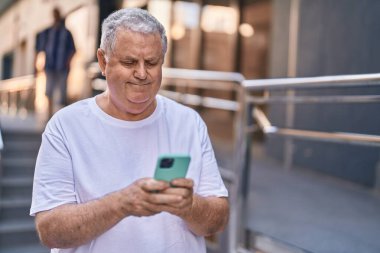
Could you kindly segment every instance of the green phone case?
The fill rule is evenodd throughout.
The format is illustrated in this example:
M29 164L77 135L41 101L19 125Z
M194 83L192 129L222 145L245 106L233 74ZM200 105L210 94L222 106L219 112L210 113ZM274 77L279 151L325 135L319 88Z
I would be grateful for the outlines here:
M184 178L186 175L189 165L191 159L189 155L183 154L163 154L158 157L155 171L154 178L158 180L162 180L170 182L172 180L178 178Z

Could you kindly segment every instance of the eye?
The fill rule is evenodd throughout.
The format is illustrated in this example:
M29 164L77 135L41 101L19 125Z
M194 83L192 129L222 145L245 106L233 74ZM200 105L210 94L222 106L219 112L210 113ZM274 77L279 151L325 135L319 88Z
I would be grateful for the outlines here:
M157 65L158 63L158 61L150 61L146 62L146 65L149 67L153 67Z
M122 63L121 61L122 65L127 66L125 67L130 67L134 66L135 62L136 61L122 61Z

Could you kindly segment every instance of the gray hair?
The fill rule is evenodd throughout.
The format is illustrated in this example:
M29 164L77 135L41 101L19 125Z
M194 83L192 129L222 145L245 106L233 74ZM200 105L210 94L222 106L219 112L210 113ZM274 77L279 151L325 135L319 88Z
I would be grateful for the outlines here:
M161 23L147 11L137 8L125 8L114 12L105 19L102 24L102 31L100 48L107 54L108 52L112 53L115 45L116 38L116 34L119 29L129 30L135 32L146 34L150 34L159 33L161 40L163 57L167 50L167 39L165 29Z

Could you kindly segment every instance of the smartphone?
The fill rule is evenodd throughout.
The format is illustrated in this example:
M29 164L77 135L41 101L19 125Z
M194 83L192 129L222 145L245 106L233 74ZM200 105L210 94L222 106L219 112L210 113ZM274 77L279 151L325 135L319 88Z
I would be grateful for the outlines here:
M163 154L158 157L154 177L157 180L162 180L170 182L174 179L179 178L184 178L186 175L190 162L191 159L189 155L183 154Z

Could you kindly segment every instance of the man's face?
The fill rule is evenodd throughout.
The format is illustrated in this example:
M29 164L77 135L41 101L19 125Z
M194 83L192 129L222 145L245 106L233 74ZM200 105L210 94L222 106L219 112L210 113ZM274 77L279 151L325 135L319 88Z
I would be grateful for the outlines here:
M155 110L155 97L160 87L162 78L162 69L163 59L161 39L159 34L144 34L130 31L118 30L113 53L108 53L108 60L101 67L106 76L109 92L109 97L112 109L112 115L120 118L127 119L130 117L136 120L148 117ZM98 51L98 60L101 56Z

